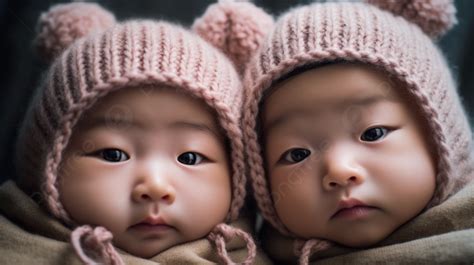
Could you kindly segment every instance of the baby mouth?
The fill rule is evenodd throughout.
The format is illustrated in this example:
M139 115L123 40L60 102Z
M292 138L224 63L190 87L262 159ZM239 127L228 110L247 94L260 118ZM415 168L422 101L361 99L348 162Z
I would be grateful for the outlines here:
M332 215L330 219L347 219L352 220L359 219L367 217L379 208L377 208L366 204L356 199L350 199L346 200L342 200L338 205L336 212Z
M140 222L131 226L130 226L129 230L136 231L140 233L147 233L158 234L165 233L176 228L168 224L160 217L153 216L149 216Z

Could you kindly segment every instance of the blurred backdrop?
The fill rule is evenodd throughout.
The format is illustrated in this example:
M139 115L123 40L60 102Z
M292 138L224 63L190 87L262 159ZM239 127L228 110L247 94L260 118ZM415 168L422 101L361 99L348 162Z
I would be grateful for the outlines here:
M0 183L9 178L14 178L14 169L13 162L15 141L22 119L32 95L40 80L41 75L47 67L35 55L32 49L32 41L35 36L35 24L40 13L46 10L53 4L71 1L47 0L0 0L0 20L2 41L0 41L3 65L0 76ZM471 117L471 125L473 124L474 110L474 15L474 0L454 0L457 8L458 25L439 41L439 45L445 54L456 80L465 105ZM216 1L208 0L97 0L97 2L115 14L116 18L120 20L135 18L144 18L163 19L187 26L191 25L194 19L204 13L207 6ZM275 0L254 0L255 4L276 16L291 7L312 2L308 0L291 1Z

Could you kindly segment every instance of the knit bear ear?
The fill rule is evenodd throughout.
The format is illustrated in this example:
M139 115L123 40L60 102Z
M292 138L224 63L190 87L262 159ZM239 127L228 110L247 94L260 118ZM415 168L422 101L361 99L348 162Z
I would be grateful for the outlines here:
M195 20L192 29L203 38L224 52L234 63L241 72L246 62L250 60L250 56L258 49L268 31L272 29L274 21L270 15L250 2L240 2L225 0L209 6L203 16Z
M40 56L47 61L51 61L76 40L80 38L95 32L101 31L110 27L115 23L115 17L108 11L96 4L92 3L77 3L59 4L52 7L47 11L41 14L37 24L37 36L35 40L35 46Z
M380 8L401 16L413 23L417 24L428 36L435 39L440 37L443 35L457 23L456 16L456 10L452 0L366 0L366 2L374 5Z

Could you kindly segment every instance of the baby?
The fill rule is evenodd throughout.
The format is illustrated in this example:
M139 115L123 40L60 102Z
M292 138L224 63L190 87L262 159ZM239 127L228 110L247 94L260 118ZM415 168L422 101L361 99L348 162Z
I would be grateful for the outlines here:
M429 37L438 37L454 24L454 7L449 1L427 2L422 4L416 1L369 1L370 3L318 3L294 9L281 16L264 44L248 66L245 81L247 92L244 107L244 131L254 194L264 218L282 234L297 239L296 244L301 264L307 264L312 252L320 252L336 245L357 248L364 248L378 244L403 225L428 209L442 203L474 178L471 131L447 66L442 56ZM269 242L270 255L277 259L283 259L284 247L278 247L266 234L263 240ZM472 228L472 208L465 218L466 222L450 231ZM467 248L455 261L469 260L473 252ZM357 262L356 258L332 261ZM465 232L472 236L472 229Z
M130 21L117 24L113 15L96 4L88 3L72 3L53 7L39 19L37 44L46 58L55 59L29 112L20 134L18 148L19 190L12 182L2 186L2 198L14 201L22 197L20 205L27 204L35 212L2 209L2 214L12 220L37 220L41 225L32 224L23 229L42 235L63 248L55 249L37 238L27 240L32 247L21 248L14 232L19 228L5 219L2 223L2 249L17 249L4 256L6 263L36 263L35 254L46 263L71 264L70 248L63 244L70 232L73 249L83 263L124 264L147 264L143 259L169 264L216 262L229 264L236 260L245 264L263 263L262 257L256 257L256 248L250 235L229 223L237 221L245 196L245 183L242 136L239 122L242 102L242 87L238 73L231 61L211 45L220 46L225 53L227 48L209 38L226 39L235 32L223 29L212 18L217 12L221 19L231 8L234 16L256 14L259 20L245 20L250 24L252 45L240 47L250 53L258 47L265 28L271 26L271 18L248 3L222 3L212 7L194 26L202 38L179 26L160 21ZM42 204L68 227L44 225L53 222L29 201L26 195L40 191ZM213 251L209 250L207 239L217 248ZM175 251L169 248L193 242ZM232 239L230 251L226 251L226 242ZM114 246L130 254L118 253ZM238 227L248 228L239 221ZM232 37L237 42L242 35ZM23 238L32 237L26 233Z

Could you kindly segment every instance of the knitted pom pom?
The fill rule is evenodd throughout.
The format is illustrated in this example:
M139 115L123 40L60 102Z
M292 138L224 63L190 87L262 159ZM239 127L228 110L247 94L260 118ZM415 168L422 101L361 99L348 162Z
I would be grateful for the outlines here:
M193 25L193 30L206 40L224 52L235 64L241 71L244 65L249 59L252 53L256 51L262 42L266 33L273 27L273 18L264 11L251 3L247 2L221 1L208 7L204 15L196 20Z
M447 32L457 21L455 16L456 10L452 0L365 0L369 3L379 7L380 8L401 16L413 23L417 24L424 32L432 38L438 38Z
M98 5L93 3L70 3L66 4L59 4L51 7L49 11L42 13L38 21L37 30L37 36L35 42L36 47L38 52L45 60L50 61L58 55L72 43L76 40L93 32L101 31L109 27L115 23L115 17L109 12Z

